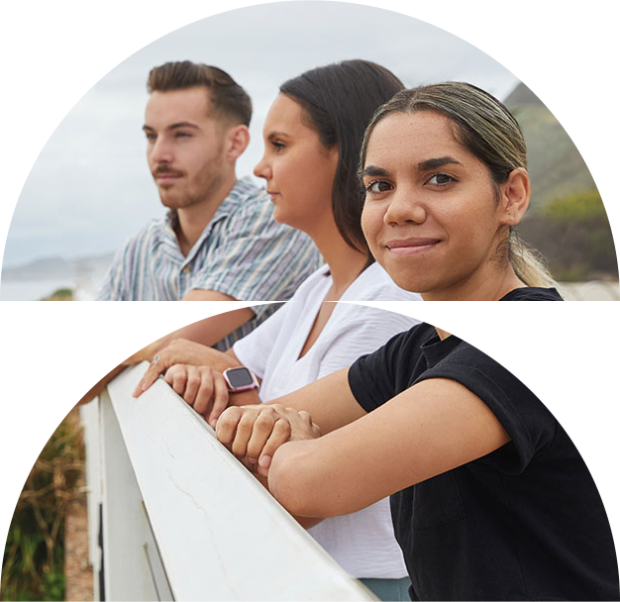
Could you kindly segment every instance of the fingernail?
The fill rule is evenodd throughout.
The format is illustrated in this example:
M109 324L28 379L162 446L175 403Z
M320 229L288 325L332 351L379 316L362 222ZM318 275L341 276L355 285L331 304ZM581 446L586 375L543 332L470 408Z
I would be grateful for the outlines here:
M260 466L264 468L268 468L270 465L272 459L269 455L264 455L260 457L259 462L259 466Z

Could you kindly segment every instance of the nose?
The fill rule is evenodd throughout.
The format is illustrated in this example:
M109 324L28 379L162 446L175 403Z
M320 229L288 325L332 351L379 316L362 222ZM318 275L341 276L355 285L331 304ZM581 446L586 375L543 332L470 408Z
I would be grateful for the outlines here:
M172 163L174 159L172 148L172 145L166 140L164 136L158 136L156 140L151 144L148 153L150 161L156 164L165 163Z
M264 155L254 168L253 172L256 177L263 178L268 181L271 177L272 174L270 165L265 156Z
M389 204L384 214L384 223L387 225L400 225L410 223L421 224L426 220L427 214L425 206L417 199L414 192L403 189L396 190L391 196Z

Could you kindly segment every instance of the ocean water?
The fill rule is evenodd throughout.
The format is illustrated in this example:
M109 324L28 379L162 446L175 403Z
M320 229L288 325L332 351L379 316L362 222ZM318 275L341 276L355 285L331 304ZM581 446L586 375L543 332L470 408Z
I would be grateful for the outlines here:
M57 290L63 288L75 289L75 283L67 280L60 280L17 281L9 281L0 283L0 301L26 301L39 300L50 295ZM80 290L79 295L80 299L86 300L95 296L95 291L86 291Z
M0 282L0 301L23 301L40 300L61 288L76 288L75 283L66 279L58 279L54 280L18 281ZM560 292L566 300L620 300L620 290L618 282L607 282L594 281L578 283L559 283ZM81 284L77 293L77 300L92 300L96 297L97 287L90 281L88 285Z

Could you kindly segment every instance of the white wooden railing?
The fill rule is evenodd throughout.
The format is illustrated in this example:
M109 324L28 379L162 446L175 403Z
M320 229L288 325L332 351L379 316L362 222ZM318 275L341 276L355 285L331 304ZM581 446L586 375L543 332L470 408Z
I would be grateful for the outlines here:
M374 600L372 594L344 572L288 514L215 437L212 429L161 380L137 400L130 396L146 367L146 363L121 373L98 400L82 408L87 448L87 466L90 554L95 573L95 599L126 600Z

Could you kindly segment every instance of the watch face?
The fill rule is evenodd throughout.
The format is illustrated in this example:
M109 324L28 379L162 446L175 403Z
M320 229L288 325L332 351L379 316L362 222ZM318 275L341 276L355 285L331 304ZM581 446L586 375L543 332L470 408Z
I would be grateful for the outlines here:
M228 370L226 374L232 388L236 388L241 387L252 385L254 381L248 369L244 367L237 368Z

